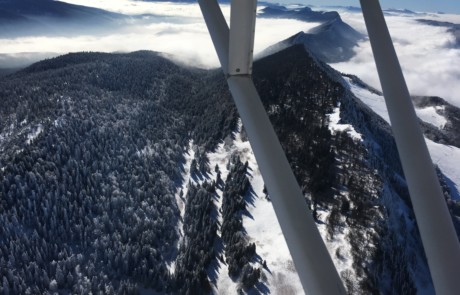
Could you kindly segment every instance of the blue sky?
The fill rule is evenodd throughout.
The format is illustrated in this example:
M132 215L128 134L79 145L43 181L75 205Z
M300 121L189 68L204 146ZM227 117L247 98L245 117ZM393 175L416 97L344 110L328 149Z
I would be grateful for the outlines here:
M380 2L383 8L404 8L412 10L420 11L439 12L439 11L447 13L460 13L460 0L381 0ZM316 5L330 5L353 6L358 6L360 5L358 0L307 0L268 0L269 2L292 3L298 3Z

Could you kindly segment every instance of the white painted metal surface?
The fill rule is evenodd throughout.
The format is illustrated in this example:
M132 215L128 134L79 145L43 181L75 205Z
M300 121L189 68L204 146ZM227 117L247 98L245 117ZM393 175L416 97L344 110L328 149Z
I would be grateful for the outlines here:
M381 8L378 0L360 0L382 88L398 150L409 189L412 203L430 269L435 289L437 294L448 295L460 294L458 269L460 265L460 247L455 230L434 169L409 93Z
M255 21L257 1L255 0L231 0L230 32L229 51L229 65L228 69L230 75L250 75L252 72L252 65L255 29Z
M198 0L203 16L211 37L215 48L223 71L226 76L229 72L228 68L229 60L229 29L219 5L216 0Z

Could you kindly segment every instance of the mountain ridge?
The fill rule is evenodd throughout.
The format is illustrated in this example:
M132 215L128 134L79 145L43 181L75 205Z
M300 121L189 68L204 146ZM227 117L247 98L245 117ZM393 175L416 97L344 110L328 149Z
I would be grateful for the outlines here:
M265 49L260 55L262 56L269 55L293 45L300 44L304 45L308 50L310 52L320 59L328 63L342 62L351 59L355 54L354 47L359 46L358 42L364 39L363 35L344 22L338 17L325 22L316 27L313 28L306 32L300 32Z

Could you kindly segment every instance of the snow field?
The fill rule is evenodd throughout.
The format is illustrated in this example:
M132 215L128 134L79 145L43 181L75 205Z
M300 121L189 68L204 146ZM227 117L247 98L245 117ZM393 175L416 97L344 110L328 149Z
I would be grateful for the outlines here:
M304 294L300 281L297 274L278 222L271 202L266 199L263 190L264 183L249 142L242 139L241 132L242 125L241 121L233 135L234 139L232 144L221 143L214 153L208 153L211 171L211 178L215 180L216 174L213 168L218 164L221 174L221 178L225 180L229 171L225 168L231 156L234 152L239 155L242 162L249 161L248 177L251 183L253 191L247 198L247 213L243 213L243 226L247 232L246 236L251 244L255 242L258 259L252 263L254 267L262 269L261 280L262 284L256 286L262 294L267 287L269 294ZM218 259L213 267L219 273L213 289L215 294L236 294L238 286L229 276L227 265ZM217 193L219 197L214 201L219 209L222 204L222 191L218 188ZM218 209L218 221L221 225L222 218ZM267 269L262 268L263 259L267 264ZM254 290L248 293L258 293ZM220 229L217 234L220 236Z
M446 118L439 113L443 113L444 107L442 106L430 106L432 107L421 108L417 108L415 109L418 117L424 121L428 123L433 125L439 129L443 128L447 122Z

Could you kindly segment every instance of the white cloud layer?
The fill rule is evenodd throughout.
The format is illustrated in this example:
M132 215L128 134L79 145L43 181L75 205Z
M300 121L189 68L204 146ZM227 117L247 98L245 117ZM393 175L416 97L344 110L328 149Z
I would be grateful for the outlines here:
M431 14L411 16L404 15L396 16L386 16L387 23L402 67L409 90L412 95L425 95L440 96L460 108L460 48L455 49L450 46L454 41L454 37L451 33L447 32L447 28L425 25L415 20L421 18L460 23L460 15L440 15ZM355 50L357 54L354 58L347 62L331 65L342 72L355 74L370 85L380 89L380 85L369 41L363 41ZM341 13L343 19L362 33L366 31L362 15L354 13Z
M204 68L218 67L218 60L199 8L197 4L150 2L123 0L65 0L70 3L91 6L125 14L150 14L163 17L152 17L145 23L134 21L121 31L115 31L104 36L84 35L76 37L50 37L42 36L7 39L0 39L0 68L9 66L4 54L42 52L60 54L77 51L100 51L109 52L120 51L127 52L147 49L166 53L180 62ZM460 23L460 15L451 15L431 14L420 16L390 16L386 17L403 70L411 93L415 95L437 95L460 107L460 49L454 49L447 46L455 38L444 28L417 23L416 18L429 18L441 21ZM278 19L263 19L259 18L256 25L255 54L269 46L301 31L307 31L315 25L294 20ZM332 65L337 69L343 72L355 74L374 87L379 88L379 83L369 42L364 40L356 50L357 54L351 61ZM344 11L340 11L342 19L360 32L366 32L361 14ZM227 21L231 11L228 5L221 5Z
M122 0L116 1L98 0L94 1L80 0L69 0L70 3L92 6L126 14L153 14L141 21L134 20L121 31L115 31L104 36L84 35L76 37L55 37L43 36L25 37L10 39L0 39L0 54L6 54L34 52L53 52L57 54L79 51L129 52L139 50L152 50L166 53L178 61L202 68L210 68L219 66L217 57L199 8L198 4L146 2ZM301 31L306 31L316 25L294 20L270 19L259 19L256 26L255 51L256 53L281 40L289 37ZM228 5L222 5L224 16L229 20L230 10Z

